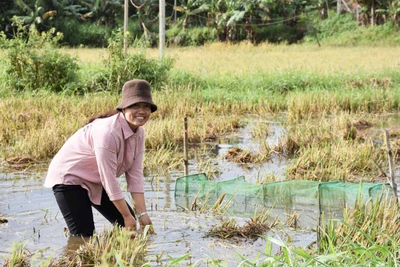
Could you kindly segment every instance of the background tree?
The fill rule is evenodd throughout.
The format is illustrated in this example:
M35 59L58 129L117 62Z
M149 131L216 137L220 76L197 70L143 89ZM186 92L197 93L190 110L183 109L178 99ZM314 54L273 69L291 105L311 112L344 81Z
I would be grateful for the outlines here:
M0 0L0 31L1 31L5 32L8 36L12 36L11 28L10 27L11 23L11 19L14 15L19 13L14 9L15 4L14 0Z
M246 40L257 43L262 41L291 43L302 39L306 32L311 29L316 33L316 28L311 24L316 21L309 19L317 14L319 20L328 18L328 12L330 8L336 14L336 0L178 0L178 5L174 6L176 0L166 0L167 21L167 28L168 38L178 40L176 44L201 44L208 40L235 42ZM33 24L40 31L46 31L53 27L64 34L66 43L70 45L107 46L108 39L112 31L123 26L123 16L124 0L0 0L0 31L6 32L8 37L12 36L14 22L20 22L28 28ZM400 0L345 0L346 12L352 11L354 18L358 17L361 25L379 25L387 23L391 23L397 27L399 26ZM129 30L136 39L145 40L147 45L157 45L159 0L129 0Z

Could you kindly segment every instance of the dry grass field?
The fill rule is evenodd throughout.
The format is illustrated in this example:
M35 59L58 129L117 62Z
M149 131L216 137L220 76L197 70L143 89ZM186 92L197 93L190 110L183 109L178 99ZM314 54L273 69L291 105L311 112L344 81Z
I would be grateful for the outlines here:
M249 75L253 73L261 72L280 73L290 71L304 71L322 74L342 73L351 74L366 72L370 73L399 67L400 59L400 47L389 46L387 47L319 47L315 45L302 45L284 46L265 44L255 46L245 43L234 45L217 43L198 47L166 48L165 55L175 59L175 69L184 70L200 75L211 76L224 74L227 75ZM106 49L67 49L68 52L78 57L81 62L97 62L106 56ZM146 52L153 57L158 57L160 52L156 49L147 49ZM131 48L127 51L133 51L135 48Z

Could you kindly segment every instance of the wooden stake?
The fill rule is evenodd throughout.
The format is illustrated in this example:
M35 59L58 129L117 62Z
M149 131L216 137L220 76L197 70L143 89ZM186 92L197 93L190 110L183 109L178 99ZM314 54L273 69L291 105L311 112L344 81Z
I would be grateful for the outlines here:
M371 23L370 21L372 28L375 24L375 0L372 0L371 5Z
M188 130L187 115L185 115L184 120L184 175L187 176L188 176L189 173L188 168ZM190 207L189 206L189 198L188 200L189 186L188 177L185 177L185 196L186 208Z
M160 58L161 60L164 56L165 44L165 0L159 0L159 50Z
M125 0L124 3L124 54L127 54L127 50L128 42L127 38L128 26L128 15L129 5L128 0Z
M189 174L188 167L188 126L187 117L185 114L184 121L184 168L185 166L184 171L185 176L187 176Z

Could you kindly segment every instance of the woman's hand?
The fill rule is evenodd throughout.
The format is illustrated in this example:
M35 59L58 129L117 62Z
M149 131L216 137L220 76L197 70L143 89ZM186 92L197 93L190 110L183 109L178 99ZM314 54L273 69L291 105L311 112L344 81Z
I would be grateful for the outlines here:
M125 199L119 199L121 200L116 200L112 201L115 206L121 214L123 218L125 228L132 231L137 231L137 224L136 220L134 216L130 211L126 202Z
M150 218L146 212L146 205L144 197L144 193L131 193L134 204L134 206L137 212L137 217L139 221L140 225L140 227L139 231L142 232L145 228L146 226L150 226L148 230L148 233L153 234L154 232L151 219Z
M148 230L148 233L153 234L154 232L154 231L151 219L150 218L147 213L145 214L139 218L140 225L140 229L142 232L147 225L149 225L150 226Z
M124 222L125 228L132 231L136 231L137 230L137 226L135 218L131 215L124 217Z

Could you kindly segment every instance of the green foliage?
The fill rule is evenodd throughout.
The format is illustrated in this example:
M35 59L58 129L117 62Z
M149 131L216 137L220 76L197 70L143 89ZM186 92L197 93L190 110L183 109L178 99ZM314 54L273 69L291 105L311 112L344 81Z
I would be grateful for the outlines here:
M196 27L188 29L183 29L176 25L169 29L166 33L166 40L169 45L184 46L197 46L202 45L206 43L216 41L216 29L208 27Z
M3 266L7 267L10 266L29 266L29 256L26 249L27 242L22 242L24 243L13 243L12 246L13 247L12 254L10 255L6 258Z
M105 63L105 67L102 72L98 74L95 80L93 80L91 90L95 89L98 90L109 90L115 92L120 92L121 87L127 80L136 79L144 79L151 83L153 87L158 87L167 81L169 71L172 67L173 63L172 59L167 57L162 59L155 59L147 57L144 52L139 51L132 53L124 53L123 44L123 35L122 31L116 31L109 40L108 53L108 57Z
M29 90L27 91L48 90L54 92L60 92L64 90L69 90L76 86L77 78L77 71L79 67L75 60L71 56L58 52L55 48L56 44L62 39L62 35L58 33L56 35L54 29L46 33L44 31L41 35L34 27L30 27L29 34L21 30L20 34L16 38L9 41L2 41L9 47L7 57L7 63L6 72L8 76L8 82L10 87L20 91ZM28 41L23 37L26 33L28 36Z
M14 7L14 1L8 0L0 0L0 31L6 31L7 25L8 24L10 23L10 20L12 16L12 11Z
M379 44L396 45L400 43L400 39L398 36L398 30L396 27L395 23L390 21L384 24L376 25L373 27L368 27L358 26L357 22L351 14L341 14L339 15L335 14L324 20L316 18L310 20L310 25L312 25L312 31L309 27L305 40L307 42L314 42L316 38L324 44L345 46L350 45L370 45Z
M397 199L392 198L392 190L383 193L375 199L371 199L365 204L361 202L362 195L357 196L357 200L353 207L346 207L343 211L343 219L338 220L330 217L326 223L324 219L320 228L321 236L318 249L320 253L343 254L347 256L340 259L341 266L395 266L399 261L399 250L398 246L400 238L398 232L399 220Z
M357 23L353 16L350 14L343 14L339 15L332 15L330 16L325 20L314 21L314 23L317 23L316 29L319 33L319 37L322 39L334 36L341 35L339 34L346 32L353 31L358 28L357 27Z
M303 38L305 32L304 28L300 27L293 27L282 24L276 24L278 25L273 25L262 27L258 27L255 31L256 35L255 42L258 43L262 42L267 39L271 43L284 43L291 44L297 42Z
M354 11L336 15L336 1L315 0L311 1L233 0L190 0L178 2L178 6L171 0L166 0L167 16L177 15L172 27L167 31L167 42L172 45L186 46L201 45L207 42L217 41L239 42L245 40L252 42L295 43L303 39L305 35L307 40L324 40L339 36L337 40L331 41L342 45L363 43L372 40L373 44L380 41L383 33L385 41L391 44L400 42L396 35L400 25L400 1L375 1L375 24L380 30L364 27L370 25L371 21L370 1L359 1L359 18L357 23L355 16L355 4L350 1L350 9ZM84 45L90 47L106 47L111 31L122 25L123 11L123 1L119 0L100 1L96 0L67 0L63 1L55 0L15 0L13 1L0 1L0 30L5 31L9 38L13 35L14 19L21 20L25 26L35 25L39 31L47 31L53 27L65 34L64 42L72 46ZM146 45L156 46L158 38L158 0L153 0L147 1L132 1L138 5L142 2L141 8L137 9L130 5L129 16L129 30L136 39L144 38ZM390 34L384 34L385 30L390 30ZM364 40L365 31L369 36ZM373 38L374 32L380 36ZM350 34L355 32L356 39ZM379 28L384 25L391 25L387 27Z
M71 46L78 46L83 45L89 47L107 47L107 39L111 36L112 28L107 27L102 25L98 25L91 23L79 23L76 19L72 18L65 18L67 19L57 21L55 24L56 31L62 32L64 36L63 42L64 42Z
M14 2L13 0L9 1L11 0L0 0L0 13L2 13L6 12L14 7Z

